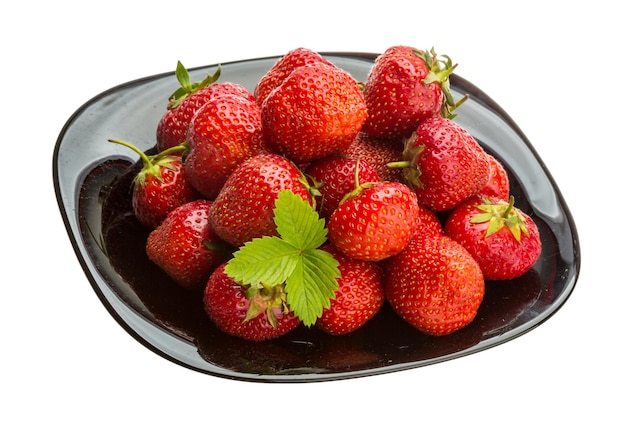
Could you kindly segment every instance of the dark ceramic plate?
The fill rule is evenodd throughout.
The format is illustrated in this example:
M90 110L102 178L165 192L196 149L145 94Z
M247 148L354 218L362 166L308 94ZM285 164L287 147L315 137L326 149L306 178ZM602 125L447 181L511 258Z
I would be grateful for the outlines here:
M197 371L226 378L255 381L306 382L365 376L424 366L478 352L520 336L547 320L564 304L574 288L580 268L579 244L573 219L555 182L528 140L507 114L483 92L461 77L453 75L451 83L455 98L469 93L470 99L459 108L456 121L469 130L486 149L502 161L510 174L511 190L517 205L537 220L543 243L543 253L533 269L520 278L510 282L487 282L486 296L474 323L446 337L430 337L419 333L393 314L387 306L363 328L347 336L332 337L312 329L301 328L283 337L267 342L253 343L225 335L217 330L204 313L199 295L181 290L147 259L144 252L146 233L132 216L128 188L137 157L129 156L129 149L106 142L110 138L126 140L147 151L154 147L157 122L164 112L167 98L178 86L172 72L130 82L113 88L97 96L78 109L65 125L56 144L53 161L54 185L61 213L77 256L95 292L118 323L148 348L171 361ZM256 82L279 58L273 57L222 64L222 81L238 82L253 90ZM365 80L376 55L365 53L332 53L325 56L361 81ZM216 68L211 66L190 70L192 81L198 81Z

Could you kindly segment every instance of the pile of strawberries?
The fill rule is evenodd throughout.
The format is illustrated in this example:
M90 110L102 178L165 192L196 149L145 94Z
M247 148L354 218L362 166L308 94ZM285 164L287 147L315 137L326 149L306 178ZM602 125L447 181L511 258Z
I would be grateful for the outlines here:
M485 294L485 280L510 280L525 274L538 259L542 249L538 230L532 218L516 207L509 193L509 179L501 163L481 147L468 132L454 121L455 110L466 98L456 101L449 91L449 77L455 68L448 57L407 46L392 46L376 59L365 82L360 82L319 54L304 48L292 50L278 60L258 82L253 93L237 83L220 81L221 68L201 82L192 82L180 62L175 73L182 86L172 96L156 131L157 153L149 156L124 141L110 140L136 150L144 164L133 183L133 209L138 220L151 230L145 247L149 258L182 287L200 292L208 315L222 331L253 341L281 336L300 325L314 326L334 336L360 329L387 301L396 313L418 330L433 335L448 335L472 322Z

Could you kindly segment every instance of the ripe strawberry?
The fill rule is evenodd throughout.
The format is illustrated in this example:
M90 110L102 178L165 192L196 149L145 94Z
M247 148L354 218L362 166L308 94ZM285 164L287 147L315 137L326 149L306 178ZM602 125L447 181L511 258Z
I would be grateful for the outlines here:
M315 181L322 196L319 209L320 216L328 220L345 196L356 188L360 182L376 182L380 181L377 173L369 164L363 161L336 156L329 156L315 161L307 167L306 174Z
M318 53L306 48L301 47L290 51L279 59L258 82L255 88L254 94L260 107L265 99L273 89L281 85L284 80L297 68L301 66L313 63L324 63L330 65L329 61Z
M162 152L156 155L147 155L135 146L123 141L112 139L108 141L129 147L141 157L143 167L136 176L133 181L132 207L135 215L140 223L153 230L166 218L169 213L179 206L201 197L201 195L191 184L185 173L181 158L176 152L183 149L175 147Z
M377 263L353 259L341 254L331 244L326 244L322 248L333 255L339 263L339 270L342 276L337 279L339 286L335 293L335 298L330 300L330 307L324 310L321 317L316 321L316 326L331 335L342 335L352 332L361 327L379 311L384 302L384 292L382 284L382 269Z
M289 160L279 155L266 153L258 155L240 164L229 177L218 195L214 201L209 218L212 227L221 238L232 245L238 247L257 237L276 235L276 226L273 220L273 211L278 194L283 189L287 189L300 196L308 202L313 203L313 198L309 190L308 183L298 168Z
M255 99L252 93L242 85L230 82L216 83L221 73L220 68L213 74L209 76L199 83L191 84L187 70L179 62L176 73L178 79L182 87L171 96L166 111L157 124L156 141L158 151L162 151L185 142L187 137L188 127L197 110L209 100L223 94L233 94L254 101Z
M541 242L538 228L532 218L514 206L512 197L509 201L500 200L491 202L488 198L472 197L454 209L446 221L444 228L446 234L464 246L474 257L482 269L485 279L496 280L509 280L520 276L527 272L535 263L541 254Z
M396 182L378 182L380 183L363 184L335 210L328 222L328 239L340 252L352 258L368 261L378 261L396 254L403 249L414 232L417 224L421 208L418 204L416 196L406 185Z
M401 161L404 147L402 140L384 139L376 139L363 132L359 132L354 140L344 153L345 157L359 159L364 162L375 168L381 181L393 181L404 182L403 172L401 169L388 167L387 164Z
M439 59L434 51L423 51L407 46L392 46L376 58L365 83L364 96L369 116L363 126L363 131L376 138L399 139L406 137L417 128L420 121L432 116L447 116L450 108L455 104L449 91L449 76L455 68L447 57L445 61Z
M187 176L194 187L208 199L214 199L217 195L231 172L243 161L260 153L264 150L260 110L255 101L238 95L224 94L209 100L197 110L189 126L188 141L189 152L184 161L184 165Z
M289 311L285 301L285 295L280 285L273 287L264 287L259 290L251 290L247 287L238 283L229 277L224 271L226 263L222 263L211 275L206 286L203 299L206 312L218 328L224 332L248 340L259 341L274 338L285 334L296 328L301 322L295 315Z
M177 283L181 286L188 289L200 289L204 287L211 273L223 260L223 253L218 249L223 243L212 230L208 222L208 215L211 205L211 201L200 199L180 206L170 213L164 221L148 235L146 246L146 251L148 258L163 270Z
M415 328L427 334L439 336L450 334L468 325L475 317L484 296L485 288L484 279L480 268L471 255L458 243L446 236L415 235L402 252L384 261L385 274L384 283L386 298L396 313Z
M509 195L510 185L508 175L501 162L492 155L487 153L487 157L489 160L490 170L489 178L487 184L479 191L478 195L496 199L508 199Z
M269 148L284 155L296 163L304 163L346 150L355 138L367 116L366 106L358 83L345 71L333 65L317 62L296 68L282 83L270 93L263 103L261 109L264 135Z
M405 170L406 179L413 187L418 196L419 202L437 211L449 210L467 198L476 194L485 186L489 178L490 167L486 152L476 141L467 130L451 120L443 117L433 117L425 120L420 124L416 132L406 141L405 158L408 162L408 166Z
M435 236L444 234L444 230L443 225L439 217L436 213L429 209L425 207L421 206L420 213L418 216L418 223L417 223L414 235L417 234L428 236L429 235L433 235Z

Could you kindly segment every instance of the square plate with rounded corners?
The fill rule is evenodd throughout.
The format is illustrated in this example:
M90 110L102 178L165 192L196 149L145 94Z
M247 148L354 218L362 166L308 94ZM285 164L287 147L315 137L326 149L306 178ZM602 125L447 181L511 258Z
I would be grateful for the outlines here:
M503 163L508 172L516 205L536 219L541 235L544 251L535 266L524 276L509 282L486 282L486 295L475 320L466 328L444 337L427 337L403 322L385 305L379 314L354 333L339 337L328 336L315 329L299 328L283 337L265 342L250 342L226 335L216 329L204 312L200 295L180 289L147 259L144 247L147 234L132 215L128 189L136 160L127 148L107 142L110 137L125 140L145 150L154 149L156 125L165 111L168 96L177 88L178 83L172 71L132 81L107 90L84 104L71 116L58 137L53 156L53 179L58 203L70 239L83 269L98 297L120 325L140 342L163 357L190 369L224 378L266 382L308 382L357 377L396 371L428 365L481 351L520 336L547 320L565 303L575 286L580 268L579 241L572 216L554 180L530 143L508 114L478 88L454 73L450 80L455 98L469 93L469 99L457 111L456 121L470 132L484 148ZM276 62L278 56L222 64L221 81L238 82L253 91L258 79ZM323 53L326 57L361 81L365 81L377 53ZM199 81L217 66L190 69L191 81Z

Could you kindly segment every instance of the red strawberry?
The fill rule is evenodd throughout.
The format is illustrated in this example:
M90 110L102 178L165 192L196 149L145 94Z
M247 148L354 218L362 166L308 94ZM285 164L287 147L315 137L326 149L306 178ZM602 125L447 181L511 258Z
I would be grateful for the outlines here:
M369 116L363 126L363 131L377 138L400 139L406 137L417 128L420 121L432 116L447 116L449 108L454 105L449 89L449 76L455 68L447 57L445 61L440 60L433 50L423 51L407 46L393 46L377 57L365 83L364 96Z
M339 269L341 276L338 280L339 287L335 292L335 298L330 300L330 307L324 310L321 317L316 321L316 326L331 335L341 335L349 333L361 327L379 311L385 301L382 283L382 268L376 263L353 259L341 254L331 245L327 244L321 248L331 253L339 263Z
M197 110L209 100L223 94L233 94L254 101L255 99L252 93L242 85L230 82L218 83L214 82L220 77L220 67L215 73L199 83L190 84L188 72L179 62L176 74L182 87L176 92L171 97L166 111L157 124L156 139L158 152L185 142L187 137L188 127Z
M296 328L300 324L300 320L287 308L284 293L281 285L254 290L248 288L236 282L224 273L225 263L217 268L210 277L204 292L204 304L206 312L218 328L224 332L248 340L259 341L274 338L285 334Z
M446 236L415 235L402 252L384 262L385 274L384 282L386 298L397 314L410 324L424 333L440 336L452 333L473 321L484 296L485 288L484 279L480 268L471 255L458 243Z
M189 152L184 161L185 170L190 181L197 190L209 199L215 199L229 175L239 164L247 159L260 153L264 150L260 110L255 101L241 96L229 94L223 94L207 101L195 114L190 124L188 135Z
M300 47L290 51L279 59L258 82L255 88L254 94L260 107L265 99L273 89L281 85L284 80L297 68L301 66L313 63L321 63L330 64L330 62L318 53L308 49Z
M281 190L286 189L300 196L307 201L313 203L313 198L309 190L308 183L298 168L290 160L275 154L260 154L240 164L229 177L214 202L209 218L211 225L219 236L226 241L236 247L241 246L254 238L268 235L277 235L276 226L273 220L273 211L278 194Z
M340 252L352 258L368 261L378 261L398 253L405 247L416 228L421 207L419 206L414 192L405 185L397 182L381 182L362 185L334 211L328 223L328 239Z
M490 167L488 158L486 153L467 130L451 120L443 117L433 117L422 121L417 130L406 142L405 158L409 163L406 173L407 179L417 193L420 202L436 211L449 210L467 198L476 194L485 186L489 178Z
M448 217L444 227L446 234L464 246L474 257L482 269L485 279L500 280L506 280L518 277L525 273L535 264L541 253L541 242L538 228L532 218L514 206L512 197L508 202L503 200L493 202L486 198L473 197L455 208Z
M359 132L355 139L347 149L344 154L348 158L360 159L361 161L366 162L376 170L381 181L393 181L404 182L403 173L401 169L388 167L387 164L403 160L403 150L404 146L402 140L384 139L376 139L363 132Z
M346 194L351 192L358 186L359 182L376 182L380 181L377 173L368 163L354 159L335 156L330 156L315 161L307 167L306 174L314 180L318 186L318 190L322 196L322 200L320 204L320 216L328 220Z
M262 104L262 119L264 135L269 148L284 155L296 163L304 163L346 150L358 133L367 115L365 103L358 83L345 71L333 65L317 62L296 68L280 85L271 92Z
M508 199L510 187L508 175L505 169L500 161L490 154L486 154L489 160L490 166L490 175L487 184L479 191L479 195L495 199Z
M131 149L139 155L143 163L143 167L134 178L133 183L132 207L135 215L140 223L153 230L166 218L169 213L179 206L201 197L200 193L196 191L186 176L180 155L175 153L184 148L172 148L155 155L147 155L135 146L123 141L111 139L110 142L120 144Z
M435 236L444 234L444 230L443 225L439 217L436 213L429 209L422 206L420 210L420 214L418 216L418 222L415 230L415 234L426 235L435 235Z
M183 287L190 289L200 289L204 287L211 273L223 260L223 253L218 249L223 243L215 234L210 227L208 221L208 215L211 205L211 201L199 199L180 206L170 213L164 221L149 234L146 245L146 251L148 258L163 270L177 283Z

